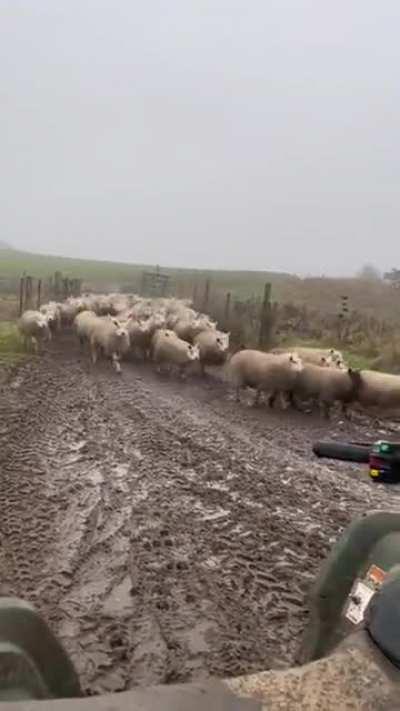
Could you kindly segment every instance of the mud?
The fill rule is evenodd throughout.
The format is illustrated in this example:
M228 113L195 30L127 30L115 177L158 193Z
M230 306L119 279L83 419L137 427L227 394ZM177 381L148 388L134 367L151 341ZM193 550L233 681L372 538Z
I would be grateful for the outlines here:
M308 614L305 596L320 564L341 531L355 515L369 509L397 506L398 494L392 489L370 483L358 466L317 461L311 453L311 442L324 436L349 438L360 441L377 437L370 421L326 423L317 417L237 405L225 385L212 377L204 383L194 377L185 382L156 375L145 365L126 364L121 379L103 362L94 370L67 340L39 359L22 365L0 389L0 594L17 595L35 603L62 640L77 667L85 691L89 694L126 689L135 685L201 679L210 675L231 676L291 664ZM382 425L379 434L387 434Z

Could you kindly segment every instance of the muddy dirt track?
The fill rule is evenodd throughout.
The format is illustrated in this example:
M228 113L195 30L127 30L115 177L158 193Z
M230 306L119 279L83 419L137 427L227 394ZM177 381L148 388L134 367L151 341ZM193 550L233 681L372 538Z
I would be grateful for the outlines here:
M355 466L316 461L309 450L313 440L327 435L364 440L376 435L370 424L324 423L317 417L237 405L224 385L211 378L204 384L196 376L185 382L155 375L148 366L126 364L121 379L103 362L94 371L71 343L21 366L0 389L0 594L17 595L33 602L43 613L72 656L87 694L122 689L135 685L199 679L211 674L224 677L291 663L308 613L303 599L324 556L350 518L363 510L392 506L397 494L370 483Z

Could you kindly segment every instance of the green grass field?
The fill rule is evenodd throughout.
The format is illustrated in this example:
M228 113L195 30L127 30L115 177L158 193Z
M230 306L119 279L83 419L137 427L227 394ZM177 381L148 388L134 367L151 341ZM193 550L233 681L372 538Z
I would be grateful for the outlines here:
M18 333L15 323L7 321L0 321L0 365L12 365L21 361L25 356L22 341Z
M33 277L45 279L53 275L55 271L61 271L66 277L83 279L86 284L93 286L104 284L119 285L139 284L143 270L154 270L156 265L146 265L78 259L45 255L40 255L9 249L0 249L0 280L12 280L17 279L25 272ZM227 291L231 291L241 298L261 295L266 281L276 282L291 276L266 272L252 272L162 268L162 272L169 274L175 282L186 285L188 289L192 288L194 283L204 284L206 279L210 279L215 287Z

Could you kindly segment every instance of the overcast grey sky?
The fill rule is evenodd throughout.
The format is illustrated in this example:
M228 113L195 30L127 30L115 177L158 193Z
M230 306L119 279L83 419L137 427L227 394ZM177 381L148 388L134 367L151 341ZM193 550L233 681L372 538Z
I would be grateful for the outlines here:
M0 238L18 247L56 254L182 266L282 270L303 273L350 274L367 261L383 268L400 265L400 73L400 0L62 0L0 0L0 157L1 199Z

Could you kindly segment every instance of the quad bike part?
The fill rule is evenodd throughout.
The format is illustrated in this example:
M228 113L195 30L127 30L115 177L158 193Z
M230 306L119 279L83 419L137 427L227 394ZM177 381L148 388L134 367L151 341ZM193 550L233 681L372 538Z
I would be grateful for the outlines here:
M392 711L399 708L400 674L383 656L366 631L362 631L351 636L345 647L338 649L331 655L302 667L281 671L267 671L223 681L213 681L173 686L160 686L95 697L56 700L16 701L0 704L0 711L270 711L322 711L347 711Z
M383 441L379 441L374 444L370 454L369 461L370 475L374 482L393 483L400 483L400 445Z
M316 456L360 463L368 463L371 449L373 445L372 443L364 444L353 443L331 442L318 441L313 446L313 451Z
M389 572L396 569L400 562L400 512L373 512L364 516L352 523L331 551L318 576L310 597L310 619L296 660L303 664L327 655L362 623L367 606L374 593L379 590ZM396 628L399 635L400 628Z
M75 697L81 695L79 680L72 663L59 642L39 615L29 603L13 598L0 598L0 700L28 698L48 698Z
M380 440L373 443L358 443L326 442L322 441L316 442L313 446L313 451L316 456L355 462L360 463L368 463L370 476L374 482L391 483L400 483L400 444Z

